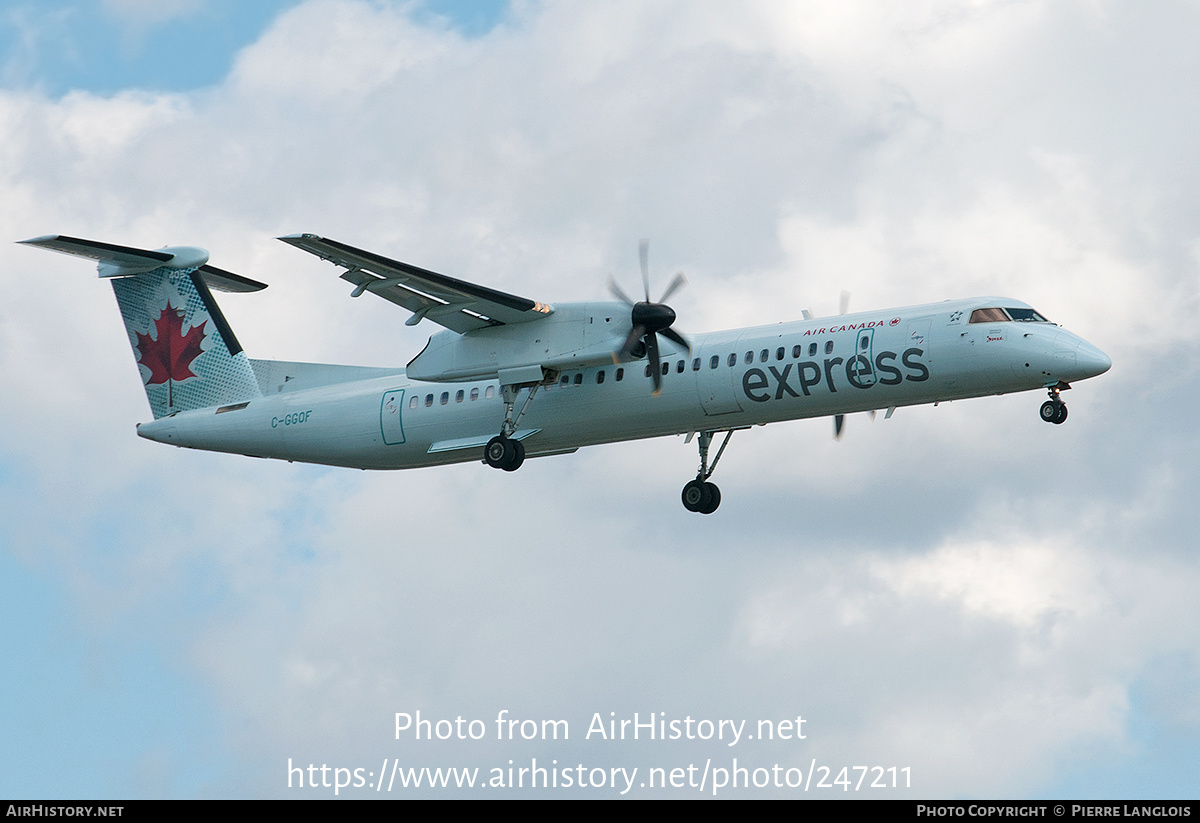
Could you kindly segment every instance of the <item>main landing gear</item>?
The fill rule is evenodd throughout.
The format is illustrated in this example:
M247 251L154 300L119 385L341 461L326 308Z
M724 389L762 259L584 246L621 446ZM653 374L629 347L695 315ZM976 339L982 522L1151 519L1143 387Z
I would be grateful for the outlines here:
M522 465L525 455L525 450L521 441L510 438L504 435L498 435L490 440L485 448L484 459L489 466L511 472L516 470Z
M511 472L517 470L523 463L525 456L525 449L521 441L513 438L520 419L528 408L541 384L531 384L501 385L501 394L505 407L505 417L501 433L489 441L484 452L484 460L491 467ZM520 389L528 386L529 393L519 412L514 416L515 402Z
M1043 421L1056 424L1062 424L1067 419L1068 411L1066 406L1059 396L1060 391L1064 386L1056 385L1048 389L1050 398L1040 408L1040 416Z
M731 429L726 435L710 467L708 463L708 452L714 432L699 432L699 441L700 465L696 479L689 482L683 488L681 497L684 507L689 511L707 514L715 512L721 501L720 490L716 485L708 481L733 433Z

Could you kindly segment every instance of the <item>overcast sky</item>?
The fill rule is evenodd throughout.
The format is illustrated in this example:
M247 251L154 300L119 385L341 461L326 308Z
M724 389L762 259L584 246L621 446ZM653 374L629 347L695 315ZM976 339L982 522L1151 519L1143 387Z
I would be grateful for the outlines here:
M0 356L0 795L40 797L294 797L287 763L379 771L386 757L416 767L556 767L696 768L842 768L909 769L912 797L1193 797L1200 793L1200 591L1196 348L1200 209L1199 7L1189 2L746 2L470 3L466 2L0 1ZM691 282L671 300L687 333L836 313L842 289L859 310L994 293L1020 298L1110 354L1113 370L1066 393L1072 416L1062 427L1039 421L1040 392L899 410L891 420L852 416L839 443L828 419L779 424L735 435L716 475L724 502L711 518L685 512L678 493L697 465L696 445L674 438L582 450L503 473L478 465L372 474L173 449L136 438L133 424L151 417L110 290L87 263L8 242L56 232L135 246L201 245L216 265L271 284L264 293L219 297L251 357L394 366L408 362L431 330L384 300L351 300L333 268L272 238L309 231L547 303L604 298L607 274L637 289L637 238L649 237L656 282L682 268ZM674 720L804 720L805 740L607 741L585 736L593 717L634 717ZM395 714L487 722L485 740L396 740ZM496 741L500 711L515 719L567 719L568 741ZM744 788L727 796L834 796L814 774L812 789ZM628 796L695 797L698 789L635 787ZM533 794L615 796L612 785Z

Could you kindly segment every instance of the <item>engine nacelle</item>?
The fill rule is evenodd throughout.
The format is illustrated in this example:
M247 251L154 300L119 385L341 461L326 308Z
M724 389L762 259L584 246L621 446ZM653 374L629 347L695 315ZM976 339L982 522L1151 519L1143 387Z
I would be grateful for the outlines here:
M546 318L518 324L490 326L461 334L448 330L432 335L425 348L407 366L407 376L422 381L453 382L498 378L502 372L516 374L535 374L530 367L541 367L544 373L609 364L630 330L630 314L628 306L613 302L555 304L555 313Z

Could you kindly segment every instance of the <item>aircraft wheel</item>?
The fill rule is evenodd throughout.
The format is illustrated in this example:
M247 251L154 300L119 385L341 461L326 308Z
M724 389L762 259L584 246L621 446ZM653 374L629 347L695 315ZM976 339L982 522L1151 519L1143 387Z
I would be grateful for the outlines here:
M512 471L519 467L524 457L524 449L520 443L502 435L498 435L490 440L485 448L484 461L490 466L508 471Z
M1056 424L1062 424L1067 419L1068 411L1065 403L1059 403L1056 415L1052 422Z
M515 471L522 465L525 457L525 449L522 442L518 440L509 440L513 447L513 455L508 464L502 467L506 471L510 472Z
M1062 422L1058 420L1060 407L1066 408L1063 404L1048 400L1041 405L1040 412L1040 416L1043 421L1053 423ZM1065 412L1062 417L1065 419Z
M705 501L698 510L701 514L712 514L719 507L721 500L721 494L719 488L714 484L707 482L703 484L705 488Z
M684 507L689 511L694 512L698 512L702 511L702 505L706 500L708 496L705 487L712 484L707 484L700 480L696 479L687 483L684 487L681 496Z

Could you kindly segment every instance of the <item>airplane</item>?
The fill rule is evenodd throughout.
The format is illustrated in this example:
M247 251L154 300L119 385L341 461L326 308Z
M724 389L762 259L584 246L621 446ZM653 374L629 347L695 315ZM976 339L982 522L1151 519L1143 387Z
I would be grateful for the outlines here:
M721 503L720 490L710 479L734 431L783 420L833 416L835 438L841 435L846 414L884 410L887 419L900 407L1025 391L1047 390L1040 419L1058 425L1068 417L1060 392L1110 369L1110 357L1017 299L984 297L818 318L805 311L803 320L685 337L673 328L676 314L665 302L686 280L678 273L658 301L651 301L647 242L639 250L645 299L634 301L610 278L609 287L617 300L550 304L486 288L309 233L278 239L336 265L357 297L369 292L408 310L407 326L427 320L443 327L405 367L383 368L249 359L213 298L212 291L253 292L267 285L208 264L208 251L194 247L135 248L58 235L34 238L20 243L91 259L113 287L154 419L137 425L138 436L181 447L362 469L403 469L476 461L512 473L528 458L572 453L585 446L672 435L698 440L700 468L680 494L686 510L711 515ZM720 433L725 437L710 462L710 445Z

